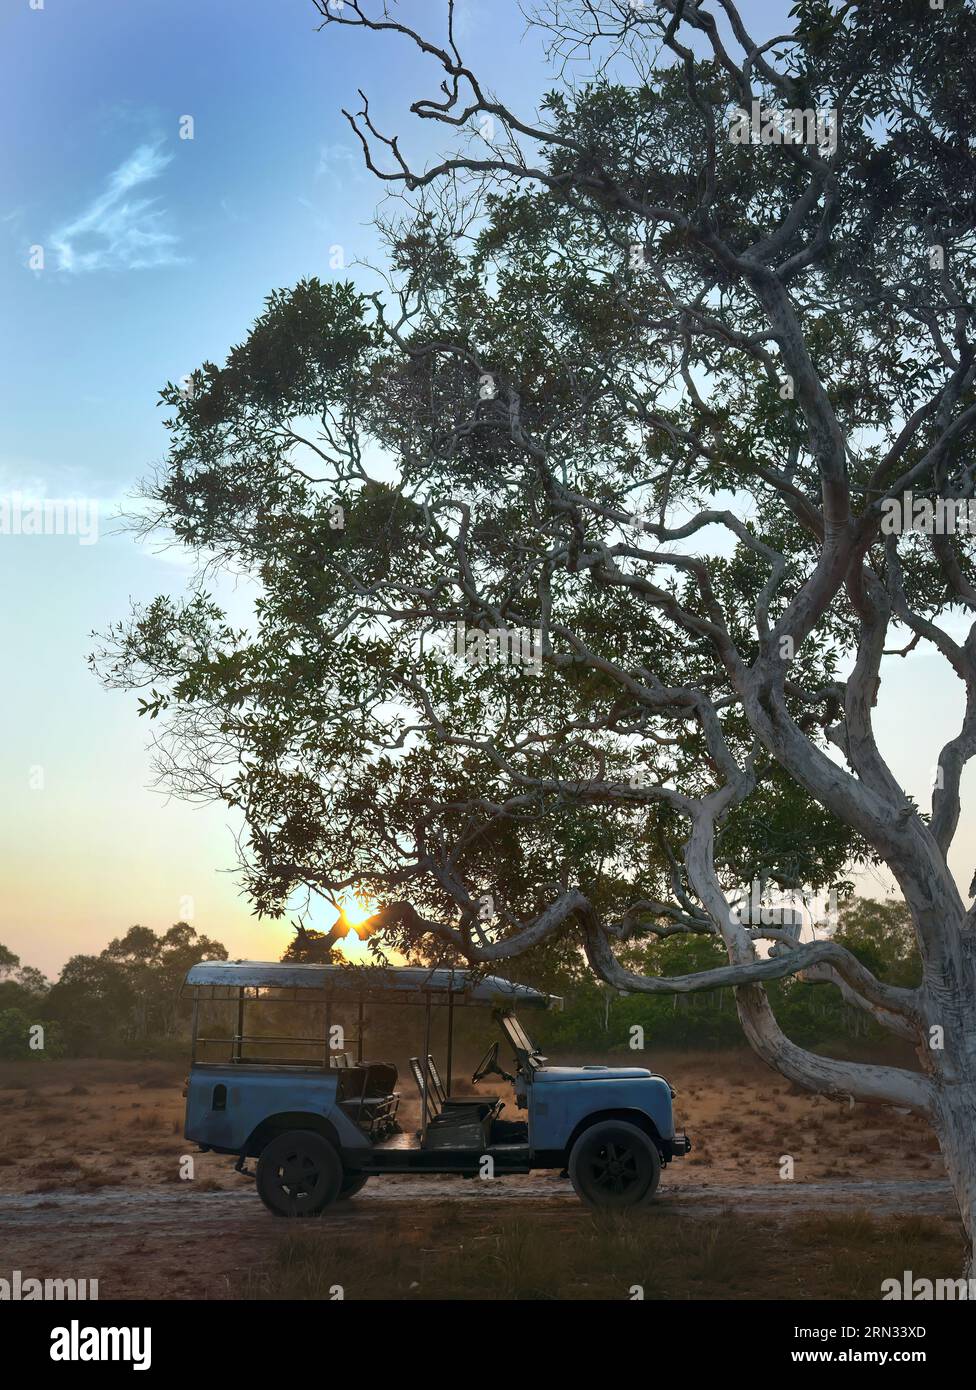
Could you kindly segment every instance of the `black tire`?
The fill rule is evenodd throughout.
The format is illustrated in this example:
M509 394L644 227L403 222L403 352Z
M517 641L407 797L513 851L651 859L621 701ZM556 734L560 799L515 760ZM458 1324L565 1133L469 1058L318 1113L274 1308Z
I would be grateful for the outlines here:
M592 1207L616 1209L641 1205L651 1201L657 1189L661 1170L660 1155L653 1139L636 1126L621 1119L595 1123L577 1139L571 1151L568 1168L573 1186L581 1201Z
M355 1196L365 1185L369 1179L370 1174L351 1174L344 1177L338 1196L338 1200L347 1200Z
M274 1215L293 1218L317 1216L339 1196L343 1177L342 1163L336 1149L329 1141L313 1131L293 1130L278 1135L267 1144L258 1160L256 1178L257 1192L265 1205Z

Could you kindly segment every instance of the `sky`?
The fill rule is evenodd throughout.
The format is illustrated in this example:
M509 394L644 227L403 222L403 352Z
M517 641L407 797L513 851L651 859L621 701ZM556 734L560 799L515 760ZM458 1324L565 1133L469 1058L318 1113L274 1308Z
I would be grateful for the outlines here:
M75 952L97 950L135 921L162 930L181 917L224 941L234 955L276 958L292 935L286 923L254 919L235 882L232 825L225 807L191 808L153 790L146 724L136 717L136 696L105 692L85 666L91 634L126 616L131 602L182 591L187 571L180 556L139 545L112 522L119 506L166 448L158 390L242 340L268 292L314 274L376 283L352 263L379 257L371 222L383 191L367 172L341 108L358 109L357 87L367 89L375 116L401 131L409 100L437 90L430 71L405 43L369 40L352 30L316 32L320 20L309 0L43 0L5 0L0 9L0 111L7 132L0 159L0 494L11 509L37 498L81 501L78 517L98 536L0 534L0 642L7 659L0 689L0 942L51 975ZM508 0L459 5L459 35L490 62L500 94L516 99L539 86L541 68L521 41L525 24ZM433 149L424 126L412 144L420 158ZM233 611L247 594L217 589ZM444 8L428 0L413 13L429 16Z
M408 45L347 30L320 32L311 0L5 0L0 11L0 115L6 135L0 155L0 502L22 518L34 499L74 501L82 534L0 534L0 647L5 657L0 691L0 942L52 975L71 954L98 950L136 921L160 931L181 918L224 941L233 955L276 959L291 935L286 923L255 920L234 879L233 828L223 807L190 807L154 791L145 722L136 718L136 696L104 691L85 666L92 633L126 616L131 602L182 591L187 572L181 556L138 544L111 521L120 504L166 450L157 391L242 340L268 292L313 274L375 282L351 263L379 255L370 223L383 190L368 173L340 107L356 107L362 86L379 127L400 134L419 160L434 152L431 131L406 115L410 100L437 93L432 69ZM924 802L940 735L958 720L962 697L935 658L918 651L892 669L878 712L883 746L911 792ZM461 48L502 99L528 111L552 80L513 0L466 0L458 5ZM742 7L758 32L783 32L786 6L763 1ZM442 0L405 0L404 11L426 27L440 23ZM957 869L968 884L975 828L969 816L957 838ZM233 612L248 605L246 589L217 588ZM876 893L892 886L880 878L867 886Z

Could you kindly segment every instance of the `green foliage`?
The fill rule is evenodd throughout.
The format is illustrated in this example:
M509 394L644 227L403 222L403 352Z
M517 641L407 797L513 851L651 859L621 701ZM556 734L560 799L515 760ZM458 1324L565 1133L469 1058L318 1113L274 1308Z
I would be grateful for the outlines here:
M907 988L917 987L921 982L921 963L910 912L903 901L878 901L866 898L850 900L843 910L839 929L834 936L835 940L849 949L869 970L886 983Z
M227 949L182 921L161 934L136 925L97 955L72 956L43 1001L43 1018L58 1023L69 1052L74 1055L155 1055L158 1043L184 1034L189 1011L179 1003L179 990L188 968L201 959L227 959Z
M44 1060L62 1056L66 1045L59 1024L46 1021L45 1008L50 986L42 972L32 966L21 966L19 958L0 942L0 1060ZM44 1027L43 1048L30 1047L31 1028L40 1023Z
M43 1050L31 1050L28 1045L30 1027L44 1019L44 1008L50 987L49 983L40 971L33 967L20 965L19 957L0 943L0 1057L9 1059L40 1058L60 1055L62 1044L60 1031L56 1025L49 1029L45 1023L45 1046Z
M52 1060L64 1055L65 1046L61 1031L57 1024L43 1024L43 1047L31 1046L32 1029L36 1027L39 1021L37 1016L21 1008L0 1006L0 1060Z
M391 238L391 261L424 306L394 339L384 314L346 286L309 281L271 296L246 341L197 375L191 397L168 385L170 458L149 490L160 520L190 547L206 546L261 581L252 629L236 631L202 590L179 603L163 597L110 634L92 663L111 684L144 690L139 713L170 718L162 734L184 791L218 797L247 818L246 883L257 911L280 917L297 891L355 882L380 901L399 896L406 865L428 863L432 844L473 896L491 895L502 931L550 902L554 884L579 883L604 914L622 914L634 900L670 897L670 855L679 859L686 828L679 818L626 796L608 800L560 790L595 777L626 783L638 759L649 776L701 796L716 775L695 718L672 721L668 746L647 741L648 712L613 672L653 671L660 682L722 694L724 683L707 640L691 641L629 589L601 584L574 558L610 543L606 521L558 504L557 481L611 509L709 501L717 487L750 485L749 462L770 463L798 438L754 364L720 344L707 362L721 419L714 466L674 466L674 433L700 424L693 409L668 402L660 384L676 373L675 343L646 329L621 303L640 290L642 314L667 311L667 296L627 263L628 242L645 232L625 216L608 232L605 211L525 190L489 196L483 225L470 254L422 214ZM729 813L717 845L718 868L730 889L761 874L816 888L841 881L868 848L781 769L761 765L755 796ZM687 172L697 129L674 119L686 100L676 73L663 71L638 93L593 85L551 101L552 116L644 197L662 180L694 196ZM484 603L514 614L522 631L541 621L543 592L550 626L572 636L556 643L560 660L532 677L506 666L452 667L431 650L457 624L485 629ZM757 651L753 611L767 571L747 545L705 566L744 656ZM757 494L757 532L792 557L782 597L794 594L813 566L795 517ZM840 628L809 636L796 660L797 679L816 686L836 676ZM479 395L486 372L500 398L517 397L520 429L545 443L545 463L521 450ZM454 919L458 904L432 873L408 873L410 902L431 917ZM511 775L485 745L490 738L536 790L510 813ZM733 752L745 758L753 735L734 711L722 721ZM237 774L219 776L196 755L215 743ZM692 578L673 585L676 601L705 614ZM361 460L374 453L388 460L391 482L364 475ZM657 248L690 284L701 268L680 269L688 248ZM743 333L760 327L755 311L731 296ZM420 943L391 928L389 945L410 950ZM471 575L456 574L462 535ZM740 197L763 205L758 184Z

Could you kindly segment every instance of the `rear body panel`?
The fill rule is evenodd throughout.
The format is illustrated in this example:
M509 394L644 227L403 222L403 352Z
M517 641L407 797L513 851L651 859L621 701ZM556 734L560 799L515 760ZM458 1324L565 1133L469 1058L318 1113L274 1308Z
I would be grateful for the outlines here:
M191 1071L187 1092L185 1137L203 1146L233 1153L244 1153L249 1138L260 1125L279 1114L308 1115L328 1122L333 1127L343 1153L366 1153L370 1147L368 1139L337 1103L341 1074L334 1070L303 1071L291 1068L249 1067L245 1064L195 1066Z

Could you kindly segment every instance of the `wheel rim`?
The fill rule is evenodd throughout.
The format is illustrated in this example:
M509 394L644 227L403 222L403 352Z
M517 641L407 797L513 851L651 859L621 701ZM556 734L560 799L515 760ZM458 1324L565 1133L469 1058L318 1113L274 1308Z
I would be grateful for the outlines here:
M636 1150L628 1144L615 1140L603 1142L589 1160L588 1171L591 1183L597 1192L615 1196L623 1196L633 1191L641 1181L642 1176Z
M274 1187L286 1206L299 1207L311 1205L315 1200L323 1184L323 1174L319 1162L305 1150L298 1149L286 1156L275 1165L273 1176Z

